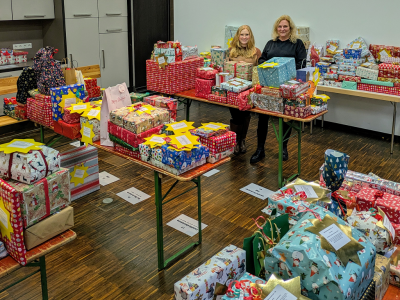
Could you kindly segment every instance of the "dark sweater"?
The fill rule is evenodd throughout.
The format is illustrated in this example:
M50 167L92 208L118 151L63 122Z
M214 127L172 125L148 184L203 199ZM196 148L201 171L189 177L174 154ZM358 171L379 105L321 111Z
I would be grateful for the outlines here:
M296 43L292 43L290 40L282 41L278 39L276 41L272 40L268 41L263 51L261 56L258 61L258 65L272 58L277 57L291 57L295 58L296 69L300 69L306 67L306 61L307 53L304 45L302 41L298 38Z

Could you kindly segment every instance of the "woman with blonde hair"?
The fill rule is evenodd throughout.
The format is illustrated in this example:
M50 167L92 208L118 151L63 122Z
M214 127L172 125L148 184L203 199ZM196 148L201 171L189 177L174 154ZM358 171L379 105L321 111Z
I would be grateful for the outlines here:
M272 39L268 41L258 62L260 64L274 57L292 57L295 59L296 69L300 69L306 66L306 57L307 55L305 47L302 41L297 37L297 29L292 19L287 15L283 15L277 19L274 24L272 34ZM267 138L269 115L259 114L259 118L257 132L257 149L251 158L250 163L256 163L265 157L264 145ZM287 147L288 141L291 131L291 127L285 122L283 122L283 134L286 139L283 143L283 150L282 152L284 161L288 160L288 154Z
M240 26L232 40L230 49L229 60L233 61L251 63L256 67L258 59L261 55L261 51L255 47L255 42L253 34L250 27L247 25ZM231 114L230 127L236 134L237 143L234 152L235 154L244 153L246 152L245 140L250 122L250 111L241 111L236 108L229 108Z

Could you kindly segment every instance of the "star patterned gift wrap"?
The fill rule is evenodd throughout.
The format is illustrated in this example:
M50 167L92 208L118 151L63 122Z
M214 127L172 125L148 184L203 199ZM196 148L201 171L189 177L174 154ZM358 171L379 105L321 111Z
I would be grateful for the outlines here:
M4 152L0 152L0 173L3 178L9 178L28 184L32 184L59 170L60 166L60 155L57 150L44 146L37 146L42 150L32 150L28 153L21 153L17 152L6 154Z
M224 72L226 72L230 73L234 77L243 79L248 81L252 81L253 68L253 64L251 63L232 61L228 61L224 63Z
M27 98L27 115L28 119L32 120L32 121L45 126L50 127L53 125L51 97L44 95L38 94L33 98Z
M268 95L253 93L250 96L253 102L253 105L257 108L265 110L268 110L273 112L284 113L284 107L285 107L283 98L279 96Z
M215 78L213 79L206 79L196 78L195 92L195 96L198 97L207 99L207 96L212 93L211 92L212 87L215 86Z
M219 153L213 154L210 153L209 157L207 158L207 162L213 164L231 155L234 151L234 147L231 148L225 151Z
M206 159L209 155L209 149L205 146L200 144L195 148L190 151L178 151L168 145L164 145L161 147L162 153L162 163L170 166L178 170L184 169L193 164L199 161L204 160L206 163Z
M296 107L287 105L285 105L284 114L290 116L298 118L305 118L311 115L311 106L300 107Z
M222 83L221 84L221 88L231 92L239 93L246 90L251 88L252 87L252 83L253 82L238 78L234 78Z
M378 75L379 71L377 70L372 69L368 68L361 67L357 67L356 74L358 76L363 78L367 78L368 79L377 81L378 77Z
M346 225L347 223L322 207L318 207L314 210L314 214L308 211L286 235L284 235L276 246L272 248L272 257L278 260L278 266L281 274L284 279L300 276L303 289L301 294L312 299L333 299L342 300L347 299L356 300L360 298L372 280L374 275L376 248L356 229L347 227L352 239L350 248L354 247L361 250L349 250L360 261L356 263L351 260L343 261L339 258L337 249L335 252L324 250L321 243L322 239L333 248L325 239L321 237L322 233L316 234L307 230L307 228L315 228L310 220L317 220L315 214L317 214L323 222L327 217L336 222L332 224ZM265 259L265 265L269 264L268 256ZM345 244L339 251L346 247ZM338 228L344 234L341 227Z
M87 124L93 125L93 130L94 136L92 140L94 142L100 140L100 120L99 120L95 118L89 120L87 117L80 117L80 123L81 127L82 127L84 123L89 123Z
M203 137L200 136L200 143L208 147L209 151L211 154L215 154L226 151L227 150L235 146L236 144L236 133L232 131L227 131L226 133L216 136L212 136L207 138Z
M56 121L61 120L63 115L64 111L59 105L63 99L63 95L65 98L71 91L71 95L76 97L78 102L79 98L82 102L85 97L84 86L83 84L74 84L72 85L53 88L50 88L50 93L52 105L53 116L53 120Z
M203 79L215 79L216 74L220 73L219 72L218 70L210 67L201 67L196 69L196 77Z
M260 284L265 284L266 282L265 280L251 274L247 272L246 271L244 275L237 280L239 284L232 284L232 291L238 296L234 297L230 296L232 295L226 295L222 296L221 300L239 300L244 298L240 296L241 291L243 293L245 298L243 299L247 299L247 297L252 297L251 291L250 293L249 291L250 285L251 283Z
M262 64L258 66L258 74L260 83L262 86L277 87L289 80L296 78L296 70L295 59L293 58L279 57L275 57ZM279 64L272 67L262 67L266 64L271 64L269 63L274 63Z
M229 50L225 48L212 48L210 52L211 52L211 63L215 65L223 67L224 66L224 62L227 61L229 54Z
M246 262L246 252L243 250L233 245L229 245L223 249L203 264L174 284L174 292L176 300L213 299L214 294L217 283L228 286L231 280L236 280L245 274Z

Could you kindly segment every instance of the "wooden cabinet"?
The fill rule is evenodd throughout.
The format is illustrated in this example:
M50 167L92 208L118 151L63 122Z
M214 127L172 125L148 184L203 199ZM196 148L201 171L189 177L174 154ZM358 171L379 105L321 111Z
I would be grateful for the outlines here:
M54 0L12 0L12 6L13 20L19 20L42 19L54 19L55 16L54 11Z
M112 0L114 1L106 0L98 0L98 5L99 17L128 17L127 2L126 0Z
M12 9L11 0L0 0L0 21L12 20Z
M64 3L65 18L96 18L98 17L98 13L97 0L65 0Z

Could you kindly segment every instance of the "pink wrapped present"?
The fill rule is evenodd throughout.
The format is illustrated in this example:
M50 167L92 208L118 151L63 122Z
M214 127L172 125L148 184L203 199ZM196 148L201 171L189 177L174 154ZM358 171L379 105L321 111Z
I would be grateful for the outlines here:
M120 145L117 143L115 143L115 151L123 154L133 158L140 159L140 154L139 150L137 151L133 151Z
M196 97L204 98L207 99L207 97L210 93L211 95L211 89L215 84L215 78L210 80L206 79L196 78L196 85L195 89L196 93Z
M227 131L226 133L218 136L212 136L208 138L202 137L200 137L200 143L208 147L210 151L210 154L215 154L223 152L229 149L230 149L236 145L236 133L235 133L231 131Z
M196 69L196 77L204 79L214 79L216 75L217 73L218 75L219 71L213 68L209 67L202 67Z
M288 99L295 99L301 95L302 94L306 93L309 88L309 83L304 83L292 80L280 85L279 89L281 94L281 97Z
M80 114L78 113L71 113L71 108L65 108L64 110L63 121L70 124L76 123L80 123Z
M227 104L238 106L238 96L239 94L235 92L228 91L227 94Z
M341 81L351 81L360 83L361 81L361 77L356 76L342 75L338 75L338 80Z
M209 94L207 97L208 100L211 101L222 103L227 103L227 97L215 95L216 94Z
M311 115L311 106L299 107L298 107L286 105L285 106L284 114L287 115L298 118L305 118Z
M250 97L250 94L254 92L254 88L238 93L238 104L239 110L243 111L251 109L253 107L253 103Z

